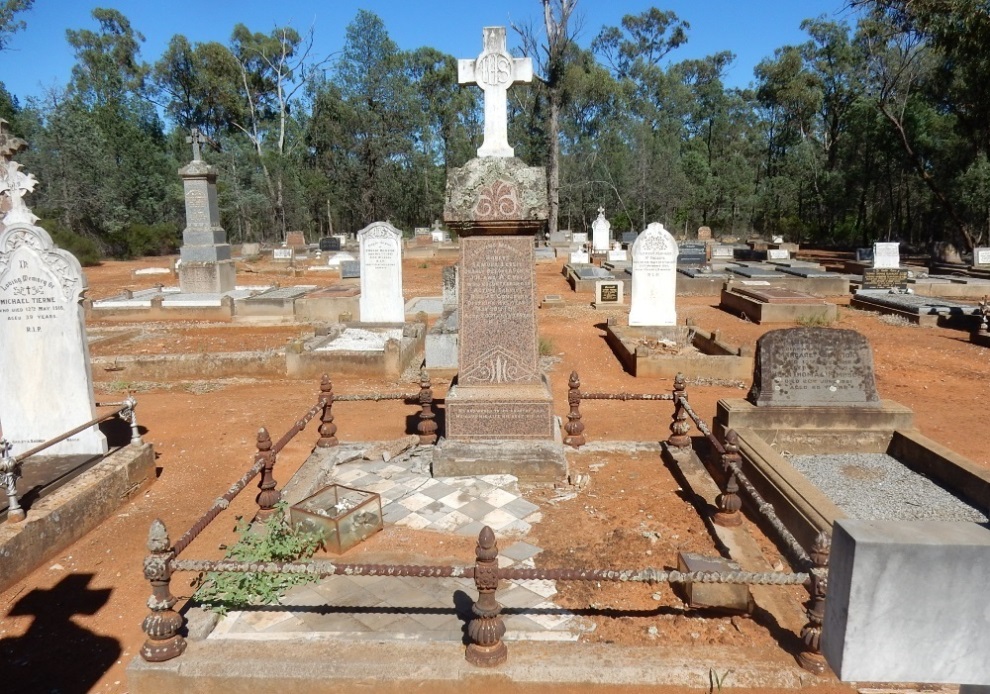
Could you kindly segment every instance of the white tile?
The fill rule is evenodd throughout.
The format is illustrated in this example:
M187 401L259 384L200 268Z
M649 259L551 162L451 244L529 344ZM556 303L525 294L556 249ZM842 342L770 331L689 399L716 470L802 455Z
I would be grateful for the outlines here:
M535 580L528 580L516 581L516 584L533 592L545 598L549 598L557 593L554 580Z
M496 508L500 508L506 504L518 499L519 495L511 493L503 489L497 487L482 494L481 498Z
M456 530L474 521L467 515L456 511L452 511L441 519L432 524L428 529L443 532L456 532Z
M518 521L515 516L501 509L496 509L486 514L479 520L484 524L490 526L493 530L497 532L509 525Z
M419 530L427 528L430 524L430 521L416 513L412 513L396 522L395 525L405 526L414 529Z
M396 502L412 511L417 511L425 507L434 502L434 499L421 493L417 492L416 493L401 499Z
M439 501L445 505L455 509L460 508L474 499L459 490L440 498Z

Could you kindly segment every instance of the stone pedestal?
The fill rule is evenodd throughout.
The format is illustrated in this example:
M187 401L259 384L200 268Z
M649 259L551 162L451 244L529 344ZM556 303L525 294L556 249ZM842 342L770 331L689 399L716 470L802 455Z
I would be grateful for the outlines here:
M520 160L505 158L473 159L462 168L452 171L448 180L445 222L461 234L458 307L459 318L458 375L446 398L446 442L434 459L434 475L454 475L508 473L531 479L552 480L566 475L566 463L561 446L554 439L556 429L551 392L539 368L534 245L533 234L542 233L546 218L545 174L542 169L525 166Z
M183 233L183 244L180 250L180 263L178 269L180 288L182 292L220 294L233 290L235 286L235 269L225 231L220 226L216 187L216 170L197 158L178 171L183 180L187 225Z

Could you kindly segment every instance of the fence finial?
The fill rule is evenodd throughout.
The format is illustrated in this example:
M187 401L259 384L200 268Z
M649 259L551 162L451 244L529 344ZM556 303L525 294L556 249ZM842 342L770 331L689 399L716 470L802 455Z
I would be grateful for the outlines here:
M568 421L564 428L567 435L562 442L577 449L586 444L586 439L583 434L585 428L580 411L581 397L581 383L577 371L571 371L568 383L568 403L570 410L568 414Z
M471 641L467 647L465 655L467 662L480 667L495 667L504 663L507 658L507 648L502 639L505 632L505 625L500 615L501 606L494 597L499 583L499 570L497 562L498 551L494 532L488 525L480 531L476 551L476 561L474 577L479 594L478 600L472 606L473 618L468 625L467 633Z
M144 575L152 585L152 595L148 601L150 612L142 622L142 628L148 638L140 649L140 654L144 660L151 662L163 662L181 655L186 646L186 641L179 633L184 621L183 617L172 609L178 600L170 592L169 586L172 572L170 563L174 556L165 525L157 518L150 527L147 546L150 553L144 560Z
M805 647L798 657L798 661L804 669L817 674L824 674L828 669L828 665L820 649L820 645L827 592L829 555L831 547L831 537L823 531L816 536L810 554L812 564L809 590L811 595L807 605L808 623L801 629L801 637Z

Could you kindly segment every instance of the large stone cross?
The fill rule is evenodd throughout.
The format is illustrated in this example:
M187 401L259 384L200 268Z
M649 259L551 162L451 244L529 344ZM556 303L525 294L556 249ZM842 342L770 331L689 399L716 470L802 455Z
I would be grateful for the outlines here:
M191 135L186 138L187 143L192 144L193 148L193 161L201 161L200 145L207 143L207 138L202 134L198 128L194 127L191 132Z
M507 91L509 86L532 81L533 75L531 58L514 58L506 48L506 27L484 27L483 32L483 50L476 60L460 59L458 63L458 80L459 84L476 85L483 89L485 101L484 142L477 152L478 157L514 157L514 150L507 142Z

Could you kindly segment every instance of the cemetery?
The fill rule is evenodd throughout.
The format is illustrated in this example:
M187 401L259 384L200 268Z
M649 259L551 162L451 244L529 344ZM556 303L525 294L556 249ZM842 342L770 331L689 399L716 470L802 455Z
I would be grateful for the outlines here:
M558 231L557 173L518 154L509 136L510 91L537 80L539 64L508 49L506 27L485 26L478 57L456 61L456 84L480 93L481 128L467 159L446 167L441 221L405 229L369 213L346 234L282 224L283 243L231 245L221 221L219 170L203 159L212 138L191 128L192 160L177 170L186 223L171 259L102 260L87 267L57 243L25 199L39 182L19 162L27 145L0 120L0 487L0 604L4 605L0 649L12 680L27 691L406 691L694 691L815 689L833 694L935 684L969 694L990 690L984 579L990 567L990 460L983 438L990 299L975 303L990 256L981 246L957 277L902 262L900 242L880 241L856 256L768 232L740 244L714 224L676 233L654 218L634 231L614 230L603 203L584 211L583 231Z

